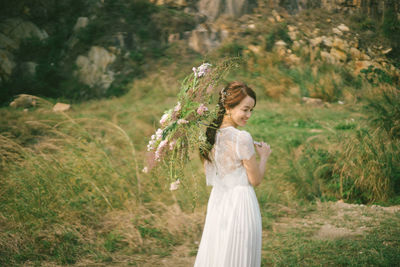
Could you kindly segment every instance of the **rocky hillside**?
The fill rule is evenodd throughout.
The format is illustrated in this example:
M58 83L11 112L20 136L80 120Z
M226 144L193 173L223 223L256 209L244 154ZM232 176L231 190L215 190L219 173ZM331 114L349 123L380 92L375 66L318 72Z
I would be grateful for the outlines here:
M321 1L313 0L234 0L228 1L216 0L160 0L110 1L68 0L61 4L48 1L33 2L20 0L17 5L9 6L2 4L0 14L0 102L7 103L17 94L26 93L50 97L61 97L78 100L122 94L126 91L126 84L133 79L142 75L167 58L180 61L184 54L170 51L171 46L201 57L230 44L240 44L239 50L247 51L261 57L263 51L274 51L289 64L296 65L304 55L312 61L319 60L333 64L342 64L356 74L364 69L374 77L375 73L398 77L397 65L400 39L399 5L397 1L350 0Z

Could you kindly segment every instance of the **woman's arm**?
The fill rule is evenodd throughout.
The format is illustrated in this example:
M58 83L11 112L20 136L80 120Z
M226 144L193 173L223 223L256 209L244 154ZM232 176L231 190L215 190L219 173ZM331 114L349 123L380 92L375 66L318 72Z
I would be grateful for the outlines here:
M256 159L256 154L255 154L248 160L243 160L243 164L247 172L248 177L249 181L254 187L259 185L261 182L264 176L266 167L266 163L268 159L268 157L266 156L260 157L260 162L258 163Z

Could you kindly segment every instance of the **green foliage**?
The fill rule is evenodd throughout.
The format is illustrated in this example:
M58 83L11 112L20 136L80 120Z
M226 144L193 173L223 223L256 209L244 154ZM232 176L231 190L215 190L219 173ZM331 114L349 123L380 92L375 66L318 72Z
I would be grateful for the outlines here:
M293 42L290 38L288 34L287 24L285 23L281 23L274 25L269 34L265 36L265 47L266 51L271 51L275 44L278 40L282 40L287 44L288 44L290 47Z
M219 52L220 57L241 57L244 49L245 49L245 46L241 45L234 41L234 42L226 44L227 45L221 46L218 50L218 54Z
M296 154L301 154L296 158L292 158L288 159L289 168L287 171L286 176L289 182L293 183L297 189L297 197L311 201L315 200L316 198L327 199L335 198L337 189L336 187L337 181L333 172L335 163L337 159L337 155L327 150L314 145L310 142L305 145L297 149Z
M362 69L360 72L365 75L365 77L370 84L378 85L382 83L386 83L392 85L393 83L393 79L388 73L381 69L377 68L376 68L372 65L371 65L367 68L369 69Z
M369 120L372 125L378 128L382 128L387 132L388 136L394 139L400 139L400 89L393 87L378 87L379 93L370 92L370 96L366 97L367 104L364 107L365 112L369 115Z
M393 48L393 49L390 54L390 55L398 61L400 60L400 55L399 57L400 51L400 21L394 7L393 6L389 6L385 11L384 18L384 20L382 24L382 30L385 37L389 39Z

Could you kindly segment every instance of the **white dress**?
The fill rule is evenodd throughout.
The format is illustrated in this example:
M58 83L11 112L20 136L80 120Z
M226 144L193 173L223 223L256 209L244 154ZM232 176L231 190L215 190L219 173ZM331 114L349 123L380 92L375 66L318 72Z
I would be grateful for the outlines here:
M242 162L243 159L250 159L255 152L253 140L248 132L230 126L217 130L216 141L211 152L212 162L204 161L207 185L213 185L209 199L204 227L194 267L260 267L261 263L262 226L261 213L254 189L248 180L247 174Z

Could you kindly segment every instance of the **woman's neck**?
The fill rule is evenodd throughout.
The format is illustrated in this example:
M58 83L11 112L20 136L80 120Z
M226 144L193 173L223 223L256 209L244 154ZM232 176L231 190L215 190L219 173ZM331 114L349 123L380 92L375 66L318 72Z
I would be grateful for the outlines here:
M228 116L224 116L223 120L219 128L223 128L231 126L237 128L237 126Z

